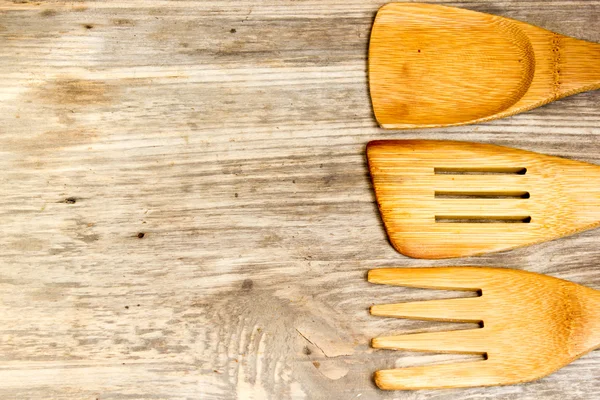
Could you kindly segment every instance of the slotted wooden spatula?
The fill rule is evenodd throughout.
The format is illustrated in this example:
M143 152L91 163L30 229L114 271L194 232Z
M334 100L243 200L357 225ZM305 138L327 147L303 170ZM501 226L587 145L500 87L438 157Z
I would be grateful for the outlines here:
M390 241L399 252L410 257L431 259L467 256L510 249L553 239L598 226L600 221L600 167L582 162L494 145L451 141L399 140L370 142L367 147L367 157L378 204Z
M592 350L600 347L600 292L574 283L535 273L499 268L455 267L435 268L403 268L370 270L368 282L422 288L479 291L480 297L426 301L371 306L371 314L388 317L461 322L479 322L483 328L453 331L410 334L372 339L372 346L376 348L417 351L482 354L486 359L481 361L414 367L376 371L375 382L380 388L390 390L505 385L531 381L550 374Z
M485 121L513 115L579 92L600 88L600 45L568 37L522 22L498 16L452 7L414 3L389 3L378 11L372 30L369 51L369 78L371 98L376 118L383 128L397 129L460 125Z

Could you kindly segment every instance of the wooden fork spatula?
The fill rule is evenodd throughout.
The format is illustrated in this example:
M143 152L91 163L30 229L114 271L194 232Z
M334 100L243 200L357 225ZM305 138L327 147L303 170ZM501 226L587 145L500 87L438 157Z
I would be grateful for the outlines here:
M370 142L367 147L367 157L379 208L391 243L399 252L410 257L432 259L478 255L484 253L505 250L550 240L595 227L600 224L600 167L582 162L494 145L451 141L400 140Z
M372 29L369 52L369 78L371 98L376 118L383 128L396 129L459 125L474 123L510 116L576 93L600 88L600 45L568 37L522 22L498 16L457 8L437 5L413 3L390 3L379 9Z
M411 268L379 269L369 271L368 281L374 283L423 288L479 291L480 297L414 302L371 306L371 314L386 317L465 322L479 322L482 328L456 331L410 334L372 339L372 346L376 348L402 350L481 354L486 356L483 361L412 367L377 371L374 380L380 388L389 390L506 385L531 381L547 375L566 365L590 351L600 347L600 292L574 283L535 273L499 268L457 267Z

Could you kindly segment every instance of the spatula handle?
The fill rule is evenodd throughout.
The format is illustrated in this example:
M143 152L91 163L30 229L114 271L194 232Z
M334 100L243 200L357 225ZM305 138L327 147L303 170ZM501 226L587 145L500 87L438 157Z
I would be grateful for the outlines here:
M569 37L557 37L553 41L553 54L555 58L554 63L555 69L554 74L555 86L558 98L564 97L584 91L600 89L600 44L584 41Z

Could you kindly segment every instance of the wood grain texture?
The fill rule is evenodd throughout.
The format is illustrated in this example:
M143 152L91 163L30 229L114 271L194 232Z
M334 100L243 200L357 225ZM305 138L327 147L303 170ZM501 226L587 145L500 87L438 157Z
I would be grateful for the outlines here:
M446 330L454 324L370 317L368 307L373 304L448 297L448 293L372 285L366 281L366 270L378 267L454 265L496 265L545 273L600 289L598 230L593 230L571 237L500 254L441 262L406 259L389 246L377 209L365 159L366 142L376 139L445 139L493 143L600 164L600 97L595 91L578 95L517 116L480 125L421 131L386 132L376 126L369 99L366 68L369 31L381 0L155 1L0 1L0 182L2 186L0 245L0 398L107 399L451 399L591 399L599 393L600 354L592 352L549 377L530 384L505 387L387 393L375 388L372 371L416 364L464 359L457 355L427 355L369 348L370 338L408 332ZM600 1L506 1L446 2L442 3L522 20L565 35L599 42Z
M433 4L389 3L378 11L372 30L369 51L369 82L374 111L380 126L390 129L401 129L458 125L475 123L501 118L523 112L573 94L600 88L600 44L587 42L555 33L523 22L485 13Z
M600 167L592 164L501 146L468 142L424 140L386 140L369 142L367 149L367 157L380 212L391 242L398 251L410 257L431 259L472 256L490 252L507 250L555 239L599 226L600 222L600 192L594 182L600 181Z
M551 374L576 359L600 346L600 292L574 283L540 274L513 269L472 267L435 267L431 268L382 268L369 271L368 280L373 283L436 289L463 290L478 292L478 297L373 305L370 310L372 315L397 318L407 318L479 323L481 327L474 329L422 333L374 338L371 345L376 348L400 350L479 354L485 359L478 361L376 371L375 381L380 388L388 390L414 390L426 388L447 388L481 386L508 385L532 381Z

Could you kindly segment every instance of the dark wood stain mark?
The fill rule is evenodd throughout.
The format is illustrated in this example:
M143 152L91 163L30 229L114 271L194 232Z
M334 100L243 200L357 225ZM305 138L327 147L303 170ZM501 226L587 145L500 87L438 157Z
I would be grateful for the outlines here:
M113 25L118 26L127 26L131 27L136 25L136 22L130 19L126 19L122 18L120 19L114 19L111 21Z
M92 243L99 240L100 236L97 234L86 234L88 235L82 234L78 234L77 239L84 242L85 243Z
M83 24L83 27L88 30L90 30L94 28L95 27L91 24Z
M75 128L77 129L58 130L48 131L40 135L24 147L29 149L44 150L49 150L84 144L89 142L97 138L97 134L95 130L89 130L82 128Z
M8 139L3 142L3 150L6 151L20 152L25 153L27 157L33 156L37 157L46 152L50 152L73 146L86 144L96 140L98 136L96 130L92 128L77 127L79 128L51 130L35 135L35 131L30 135L25 135L21 137L12 139ZM44 159L40 158L35 161L34 168L42 168L44 164ZM24 159L23 164L31 163L32 159Z
M103 81L97 80L73 79L64 78L59 80L50 81L35 90L34 96L45 103L52 103L56 105L80 106L101 105L110 104L115 91Z
M43 17L51 17L56 15L59 13L55 10L51 9L47 9L42 11L41 10L40 15Z
M243 281L242 288L244 290L251 290L253 287L253 283L252 279L246 279Z
M280 236L274 233L270 233L263 236L264 237L260 240L259 244L261 248L268 248L278 244L282 242L283 238Z

